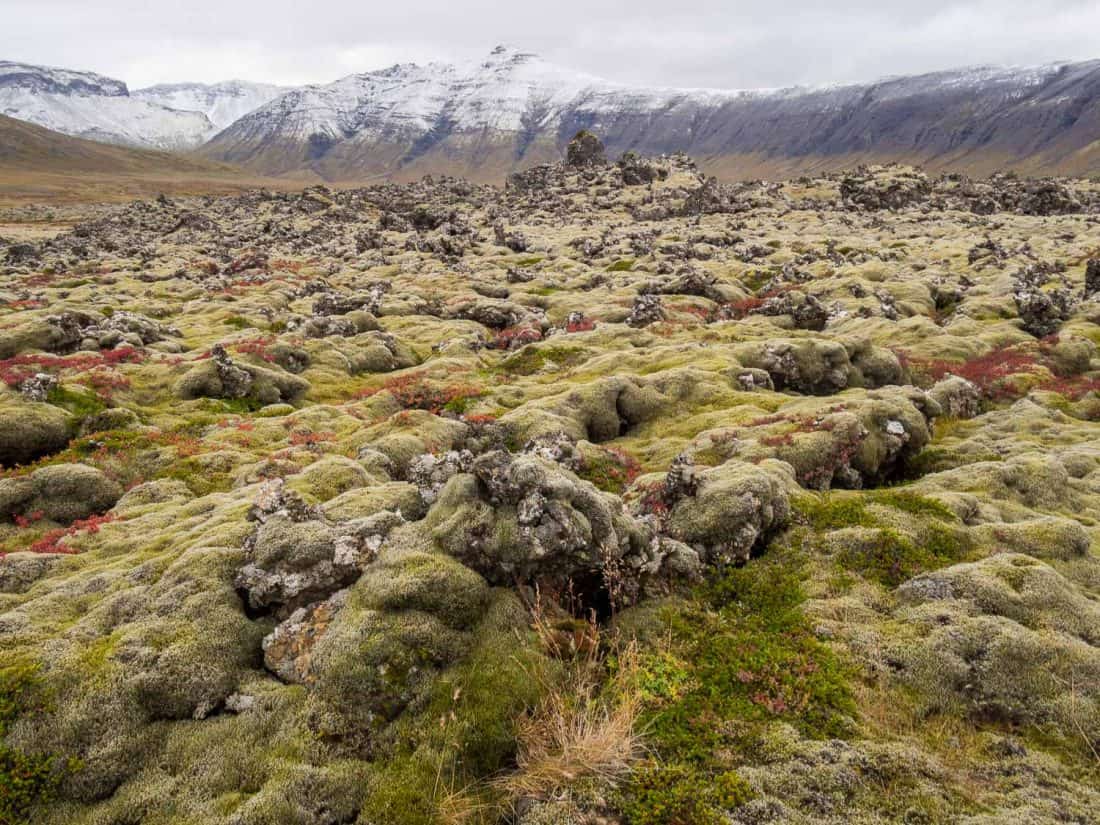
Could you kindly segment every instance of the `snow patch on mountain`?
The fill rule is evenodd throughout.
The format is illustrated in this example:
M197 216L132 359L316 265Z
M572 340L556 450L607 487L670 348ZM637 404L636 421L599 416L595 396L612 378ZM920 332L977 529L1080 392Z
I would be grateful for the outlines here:
M400 64L383 70L351 75L329 84L306 86L283 95L239 121L233 130L245 133L275 129L281 137L303 140L317 135L337 141L364 133L376 138L425 133L433 129L515 131L550 125L583 102L587 107L610 110L628 107L652 112L688 98L710 104L747 95L773 93L733 90L640 88L615 83L550 64L533 54L501 46L493 50L487 58L462 64Z
M198 111L182 111L131 96L125 83L90 72L82 72L3 61L0 65L0 113L23 120L66 134L110 143L172 150L196 147L216 130L206 115Z
M212 84L188 83L160 84L132 91L132 97L172 109L201 112L209 119L215 131L220 131L240 118L290 90L288 87L237 80L232 80Z

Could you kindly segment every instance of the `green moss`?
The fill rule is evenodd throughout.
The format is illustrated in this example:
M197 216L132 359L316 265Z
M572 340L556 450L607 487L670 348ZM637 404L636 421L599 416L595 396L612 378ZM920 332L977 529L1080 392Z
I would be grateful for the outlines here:
M52 799L60 779L63 767L55 756L46 754L28 754L0 743L0 822L4 825L21 825L33 822L35 810ZM44 709L43 694L36 667L29 665L19 664L0 669L0 737L6 735L7 727L23 714L39 712Z
M203 463L202 457L186 457L178 460L171 466L159 474L158 478L178 480L183 482L196 495L201 496L216 492L224 492L230 490L233 484L232 474L225 472L219 473Z
M80 420L97 414L106 409L106 404L94 393L90 391L77 391L58 384L50 390L47 396L48 403L62 408Z
M939 447L930 447L923 450L917 455L908 461L906 468L908 478L919 478L926 475L945 471L975 463L993 461L1003 461L1004 457L995 453L964 453L954 449Z
M225 399L209 399L219 409L229 413L240 414L245 414L255 412L266 406L265 402L253 397L243 397L245 398Z
M226 318L223 323L227 326L236 329L246 329L252 327L253 325L248 319L241 316L234 315Z
M632 270L632 269L636 262L634 259L622 259L613 263L607 267L607 272L623 272Z
M770 723L781 721L794 725L803 735L818 739L848 735L855 710L845 666L829 648L816 639L800 607L805 598L800 583L803 565L794 548L773 546L766 555L742 568L727 568L691 600L667 608L662 618L670 628L676 662L661 662L662 678L645 677L651 696L642 723L657 754L668 762L693 765L715 777L737 762L752 761Z
M682 764L660 765L655 764L634 773L621 795L619 806L631 825L723 825L727 820L723 813L749 802L755 795L746 781L733 771L726 771L711 777L691 766Z
M861 526L871 526L875 522L867 512L865 502L857 495L841 495L828 493L818 497L805 496L796 503L797 509L815 531L819 531Z
M769 270L753 270L741 276L740 280L743 285L752 292L756 292L774 277L774 273Z
M530 267L536 265L545 259L540 256L532 256L519 259L515 262L515 266L522 268Z
M936 523L924 526L918 539L913 540L892 529L872 530L865 540L848 540L837 556L838 563L844 568L889 587L894 587L921 573L947 566L963 559L972 547L972 541L964 530Z
M477 788L477 801L488 809L496 802L492 789L479 782L511 766L516 751L515 724L537 704L544 686L551 683L557 666L540 654L529 631L516 632L527 624L527 615L513 593L498 589L477 631L475 644L467 659L440 674L419 712L402 717L395 733L396 747L386 756L385 765L374 777L361 813L361 821L432 825L442 820L441 812L451 791Z
M582 468L577 470L577 475L593 484L602 491L621 494L639 472L636 464L629 457L608 451L604 453L586 455Z
M954 512L940 501L905 490L881 490L870 493L869 497L872 502L889 506L913 515L928 516L947 522L959 522L958 518Z
M565 367L574 366L584 361L586 356L585 350L577 347L553 346L540 347L535 345L529 345L504 360L500 365L500 370L513 375L531 375L542 369L548 362Z

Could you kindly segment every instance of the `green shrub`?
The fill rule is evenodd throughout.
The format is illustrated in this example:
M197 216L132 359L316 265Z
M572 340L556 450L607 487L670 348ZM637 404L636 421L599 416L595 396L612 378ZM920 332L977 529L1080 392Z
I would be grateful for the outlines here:
M635 772L621 796L620 807L630 825L721 825L726 822L723 812L740 806L752 799L755 795L745 780L730 770L711 777L688 764L652 765Z
M963 559L972 547L972 539L961 529L933 523L924 528L919 540L914 541L891 529L881 529L868 541L848 543L840 552L837 559L842 567L889 587L895 587L921 573L947 566Z
M33 821L32 814L36 808L52 799L60 778L58 759L52 755L27 754L0 743L0 825L22 825ZM43 709L40 684L34 666L18 665L0 669L0 738L6 735L7 727L22 714L37 712Z
M252 327L253 325L248 319L241 316L234 315L227 317L224 321L225 325L238 330Z
M848 680L848 670L831 650L816 638L800 607L805 598L800 583L802 565L791 548L775 549L744 567L723 570L693 599L665 609L663 620L670 629L676 662L661 661L650 695L663 691L668 695L648 702L642 723L657 754L670 762L693 765L716 776L730 766L728 759L751 761L768 723L786 721L811 738L832 738L849 734L855 709Z

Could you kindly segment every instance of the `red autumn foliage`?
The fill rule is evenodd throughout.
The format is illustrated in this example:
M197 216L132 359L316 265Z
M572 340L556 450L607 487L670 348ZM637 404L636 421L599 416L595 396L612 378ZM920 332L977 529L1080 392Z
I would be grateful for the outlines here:
M760 439L760 443L770 447L786 446L790 446L794 444L793 433L784 433L779 435L766 436Z
M665 485L661 482L657 482L646 486L643 490L640 501L642 510L646 513L653 514L662 520L669 512L669 507L665 493Z
M518 348L527 344L543 340L541 330L527 326L513 326L500 330L495 336L489 348L508 350Z
M1060 394L1070 400L1075 401L1079 400L1087 394L1091 392L1100 394L1100 379L1092 379L1078 376L1070 378L1053 378L1040 385L1040 389Z
M17 310L26 309L33 309L45 306L45 302L40 299L28 299L24 300L15 300L4 303L5 308Z
M463 420L472 425L481 425L493 423L497 420L497 416L490 413L484 414L472 414L463 416Z
M131 386L129 379L117 371L105 368L97 368L80 378L79 382L92 389L104 398L111 398L115 391L127 389Z
M565 328L567 333L575 333L591 331L596 327L596 320L582 316L582 317L566 324Z
M985 397L993 401L1012 400L1020 395L1020 389L1007 379L1020 374L1034 374L1045 368L1053 372L1057 369L1050 356L1050 348L1058 343L1057 335L1041 340L1037 352L1025 346L1003 346L964 362L939 360L909 359L912 368L932 381L938 381L950 374L956 375L974 383ZM1090 392L1100 392L1100 381L1079 376L1063 376L1044 379L1036 385L1037 389L1059 393L1072 400L1077 400Z
M48 354L22 354L0 361L0 379L10 386L17 387L25 380L39 372L68 370L82 372L103 367L112 367L125 363L140 362L144 356L142 352L133 347L121 347L96 353L79 353L69 356L60 356Z
M99 532L101 526L116 520L114 514L108 513L103 515L93 515L86 519L74 521L68 528L60 528L50 531L35 542L28 548L30 552L46 554L74 554L80 551L61 543L65 538L82 532L92 534Z
M951 373L974 383L981 391L984 396L992 400L1003 400L1013 397L1017 392L1005 379L1023 373L1034 372L1042 365L1035 354L1017 346L1002 346L964 362L955 362L936 359L930 360L912 359L914 368L925 374L933 381L939 381Z
M713 320L714 315L713 311L707 308L693 305L689 305L678 308L682 311L694 316L707 323Z
M404 409L418 409L438 414L449 405L467 398L477 397L484 393L482 388L472 384L460 383L441 386L433 386L427 383L427 376L421 372L394 377L386 381L382 387L364 389L355 395L359 398L370 397L382 391L389 391Z
M41 520L44 516L43 511L35 511L24 515L22 514L17 514L13 516L13 521L18 527L25 528L36 522Z
M253 355L267 362L274 362L275 356L268 350L275 342L274 336L259 336L259 337L238 341L232 345L232 349L239 354L249 355Z
M723 319L736 320L741 320L761 308L765 302L764 298L752 296L744 299L723 304L718 308L718 316Z
M289 441L292 446L313 446L335 439L335 433L331 432L315 432L307 430L296 430L290 434Z

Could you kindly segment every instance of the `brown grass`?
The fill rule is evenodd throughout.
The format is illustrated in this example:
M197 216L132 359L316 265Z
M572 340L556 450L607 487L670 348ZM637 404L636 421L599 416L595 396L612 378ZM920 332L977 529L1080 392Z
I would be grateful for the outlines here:
M584 645L573 651L565 679L544 686L544 699L534 713L519 723L517 731L517 767L514 772L495 778L491 784L499 795L510 802L523 798L545 798L568 787L580 779L592 779L612 785L621 780L646 752L637 726L642 700L629 686L637 682L638 654L633 643L615 651L617 663L615 674L608 679L605 658L608 648L597 643ZM560 631L545 614L537 597L533 612L533 627L548 652L560 656ZM599 639L600 629L590 620L584 639Z

